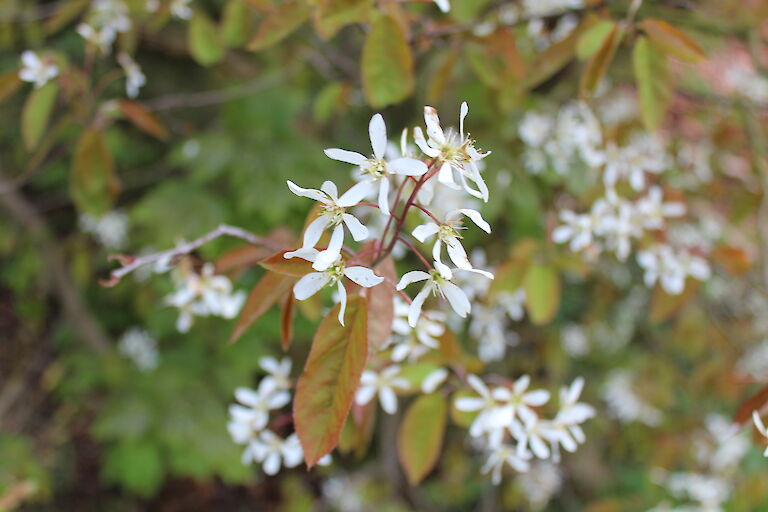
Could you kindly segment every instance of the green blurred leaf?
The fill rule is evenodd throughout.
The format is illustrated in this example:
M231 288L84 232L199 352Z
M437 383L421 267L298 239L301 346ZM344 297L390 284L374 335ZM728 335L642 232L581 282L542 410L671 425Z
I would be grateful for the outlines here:
M54 82L50 82L40 88L32 90L28 96L22 111L21 127L22 137L28 150L35 149L46 130L56 99L59 89L58 85Z
M22 83L17 70L12 70L0 75L0 103L4 102L8 98L18 90Z
M113 159L104 139L104 135L102 131L93 128L88 130L82 135L75 148L69 182L69 189L78 210L99 217L111 208L120 188L119 180L115 172Z
M616 23L611 20L600 20L585 30L578 39L577 50L578 59L585 60L593 56L600 48L603 42L612 30L616 27Z
M341 432L350 410L365 364L368 350L367 339L367 313L366 300L359 296L351 296L347 302L344 327L338 321L339 303L332 309L321 323L314 338L305 368L297 383L293 409L295 428L304 450L305 461L310 468L338 444Z
M245 43L248 37L248 31L250 23L250 10L244 0L229 0L224 8L222 16L221 27L222 39L225 45L230 48L235 48L239 47Z
M308 3L304 1L294 0L279 4L270 11L260 25L255 36L251 40L246 47L250 50L255 51L267 48L279 42L288 36L302 25L310 17L310 9Z
M122 442L107 450L103 470L105 478L122 486L128 490L145 497L152 496L159 488L163 480L164 472L161 457L156 447L148 442L144 441Z
M400 102L410 96L414 89L413 58L405 34L399 24L391 16L380 16L375 20L371 29L366 38L363 50L362 61L362 76L364 92L368 103L376 109Z
M433 469L440 455L446 424L447 406L445 397L438 392L426 395L421 395L412 403L405 415L398 434L398 449L399 459L410 484L416 485Z
M701 47L692 39L686 34L664 20L648 18L642 21L640 25L650 39L655 44L666 53L687 62L699 62L705 59L704 53Z
M204 66L209 66L221 60L224 56L226 51L221 33L218 28L208 16L199 11L197 11L190 22L188 32L188 42L190 54L200 64Z
M633 62L642 120L649 131L654 131L659 127L665 116L673 95L673 87L666 57L656 46L642 35L636 42L633 53Z
M618 25L614 25L610 31L605 36L601 42L597 50L587 64L582 74L580 84L580 91L583 96L591 96L597 88L605 74L614 56L623 36L623 32Z
M559 308L561 291L559 275L554 267L537 263L532 263L526 272L523 282L523 286L526 293L526 305L532 322L538 325L545 324L553 319Z
M320 36L326 39L332 38L340 29L349 24L353 23L366 21L371 10L372 4L369 0L318 0L314 13L313 18L316 30Z

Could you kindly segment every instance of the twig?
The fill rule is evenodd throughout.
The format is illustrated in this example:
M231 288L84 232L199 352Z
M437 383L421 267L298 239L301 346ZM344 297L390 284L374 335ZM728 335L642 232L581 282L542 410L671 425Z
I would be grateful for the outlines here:
M10 186L0 196L0 203L10 214L28 233L33 242L37 245L39 254L43 261L51 286L71 324L76 328L84 341L90 345L93 350L101 354L107 353L110 349L110 343L98 322L79 293L76 285L71 278L63 255L42 217L32 205L19 193ZM7 181L0 177L0 188L7 186Z
M251 244L263 246L278 252L285 248L266 239L261 238L241 228L222 224L212 231L190 242L184 243L168 250L139 257L124 255L111 255L110 259L119 260L124 266L112 271L108 280L101 282L105 286L114 286L125 276L143 266L160 261L172 261L190 253L211 241L222 236L229 236L241 239Z

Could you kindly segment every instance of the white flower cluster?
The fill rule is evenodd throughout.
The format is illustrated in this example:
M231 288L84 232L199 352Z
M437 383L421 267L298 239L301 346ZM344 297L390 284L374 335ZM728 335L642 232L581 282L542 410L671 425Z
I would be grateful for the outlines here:
M591 167L602 165L605 161L605 156L602 150L603 140L601 128L598 120L584 103L572 102L564 106L556 117L541 113L528 112L518 127L520 137L527 147L523 155L523 162L529 173L538 174L551 167L558 175L566 175L574 165L582 161Z
M662 412L658 409L646 403L633 389L633 375L629 370L619 369L610 373L602 387L602 398L607 402L609 412L623 423L638 421L652 427L659 425L663 417Z
M138 96L139 90L142 87L146 84L146 77L139 66L131 56L125 53L120 53L117 58L118 62L123 69L126 75L126 93L129 98L134 98Z
M40 88L54 78L59 75L59 69L53 60L47 57L42 57L35 52L27 50L22 53L21 57L22 67L19 72L19 78L24 81L33 83L35 88Z
M173 17L183 20L188 20L192 18L193 12L191 5L192 0L170 0L168 7L170 12ZM160 0L147 0L146 5L146 10L150 12L157 12L160 8Z
M565 175L573 165L585 165L590 169L602 168L602 180L605 187L604 195L593 202L589 212L580 214L568 209L561 209L559 216L562 223L552 231L552 239L557 243L567 243L572 252L584 252L589 259L594 260L604 251L612 252L620 261L625 261L630 254L634 242L642 243L650 232L666 231L667 219L681 217L686 213L685 204L674 201L664 201L662 187L648 184L648 175L659 175L670 166L670 159L660 140L649 135L633 135L627 144L620 146L612 142L604 143L599 121L583 103L572 103L563 107L556 118L540 113L528 113L520 125L518 134L527 147L523 157L529 172L539 173L550 167L558 174ZM640 249L637 255L638 262L645 272L645 284L650 287L658 281L667 293L682 294L687 276L704 281L710 277L710 269L707 261L685 248L675 248L665 243ZM634 201L619 194L617 187L625 181L639 196Z
M76 30L84 39L98 48L104 54L109 54L118 34L128 32L132 26L132 22L129 16L129 10L124 0L92 0L87 22L79 23Z
M529 390L530 379L526 374L510 385L503 384L490 388L477 376L469 375L466 380L479 397L463 396L456 398L454 405L460 412L477 413L469 428L469 434L488 455L483 471L492 473L492 481L496 484L500 483L503 469L508 466L519 472L528 471L532 458L559 460L561 447L569 452L575 451L580 443L586 440L580 425L595 415L595 410L587 404L578 402L584 383L583 378L578 378L568 387L561 388L559 410L552 419L542 419L536 410L550 401L550 393L545 390Z
M400 231L409 207L419 208L432 220L416 228L411 236L422 242L434 236L433 265L424 259L428 272L416 270L405 273L397 285L398 292L414 282L426 282L409 306L408 323L415 328L426 300L432 294L446 299L459 316L466 317L472 307L465 293L453 282L455 270L474 272L492 279L491 273L473 268L460 241L459 231L464 229L461 217L466 216L487 233L491 228L476 210L461 208L448 213L440 220L426 209L426 205L418 203L420 190L434 177L437 184L448 189L464 191L472 197L488 201L488 191L478 163L491 153L482 153L475 149L474 142L464 131L464 120L468 113L467 102L461 104L460 130L443 130L435 108L425 107L426 138L421 128L414 128L415 144L430 160L430 165L409 156L387 157L388 138L385 123L380 113L373 116L368 129L372 152L370 156L351 151L335 148L325 150L325 154L333 159L356 166L359 173L358 182L341 195L333 182L327 181L319 189L305 189L288 180L288 187L294 194L318 201L320 213L305 230L301 249L284 253L287 259L297 257L311 262L314 271L302 277L294 287L294 296L299 300L305 300L327 286L336 287L340 305L339 320L343 325L347 294L344 277L364 288L376 286L384 280L371 269L360 265L348 266L342 254L346 231L357 243L369 239L370 231L349 209L361 205L376 208L387 221L386 233L390 224L396 224L391 240L379 240L380 255L387 255L399 241L410 246ZM396 222L392 216L393 208L390 204L393 188L391 181L399 185L400 193L409 180L413 183L413 190ZM325 231L331 231L330 241L323 250L316 249ZM452 269L441 260L443 245L456 268ZM362 202L370 196L376 197L377 204ZM401 145L405 154L408 142L403 140Z
M739 428L722 415L711 414L706 417L706 429L694 433L692 450L699 467L694 471L670 473L662 469L653 469L651 476L652 480L666 488L672 497L688 503L674 507L666 502L654 508L655 512L670 511L705 511L709 512L722 511L730 498L737 478L740 473L742 460L749 450L749 441L743 432L739 432Z
M157 347L157 342L148 331L139 327L133 327L122 335L118 342L118 349L121 354L132 361L141 372L147 372L156 368L159 361L159 357Z
M230 405L229 410L230 419L227 428L234 442L246 446L241 458L244 465L249 465L255 462L260 463L265 474L274 475L278 473L281 467L292 468L298 466L303 459L303 451L297 435L293 433L284 439L269 428L270 412L281 409L290 403L292 383L290 377L292 362L286 357L281 362L271 357L263 357L259 362L261 367L268 375L261 379L256 390L243 387L235 389L235 396L239 404ZM322 465L330 464L330 455L317 462Z
M106 213L98 218L88 214L81 214L78 220L79 226L82 231L93 235L100 244L109 249L119 249L125 246L127 240L128 226L128 216L120 211L114 210Z
M738 95L751 101L763 105L768 104L768 80L750 67L742 66L734 66L726 69L724 77L725 82L729 88L735 91Z
M242 307L246 297L242 290L233 293L232 282L224 275L215 275L214 265L206 263L199 274L187 265L182 264L173 269L172 276L177 289L170 295L165 298L166 304L179 309L179 316L176 323L177 329L183 333L188 332L194 321L194 317L217 316L229 319L234 318Z

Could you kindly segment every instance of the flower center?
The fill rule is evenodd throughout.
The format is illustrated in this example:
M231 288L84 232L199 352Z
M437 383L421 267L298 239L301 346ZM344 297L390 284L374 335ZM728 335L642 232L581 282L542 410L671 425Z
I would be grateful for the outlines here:
M344 274L345 265L341 257L327 269L326 268L325 273L331 280L330 284L334 284L341 280Z
M346 210L344 207L341 207L333 204L323 206L322 210L322 214L328 217L332 226L335 226L341 224L343 220L343 216Z
M463 238L459 235L458 230L461 229L462 221L448 221L441 225L439 229L438 235L439 239L445 243L452 242L452 239L459 239Z
M367 161L363 168L365 173L366 172L374 178L378 179L384 177L388 173L386 163L383 159L372 158L367 160Z

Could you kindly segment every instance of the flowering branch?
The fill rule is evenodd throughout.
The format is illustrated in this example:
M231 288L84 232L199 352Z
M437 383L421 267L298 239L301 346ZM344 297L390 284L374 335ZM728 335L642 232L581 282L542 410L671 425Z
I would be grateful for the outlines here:
M222 236L229 236L241 239L253 245L259 245L277 252L285 248L268 240L257 236L239 227L222 224L212 231L192 241L178 245L174 248L140 257L136 257L128 255L111 255L110 258L121 262L123 266L112 271L109 279L101 281L104 286L115 286L125 276L145 265L156 263L164 263L169 264L180 257L188 254L211 241Z

